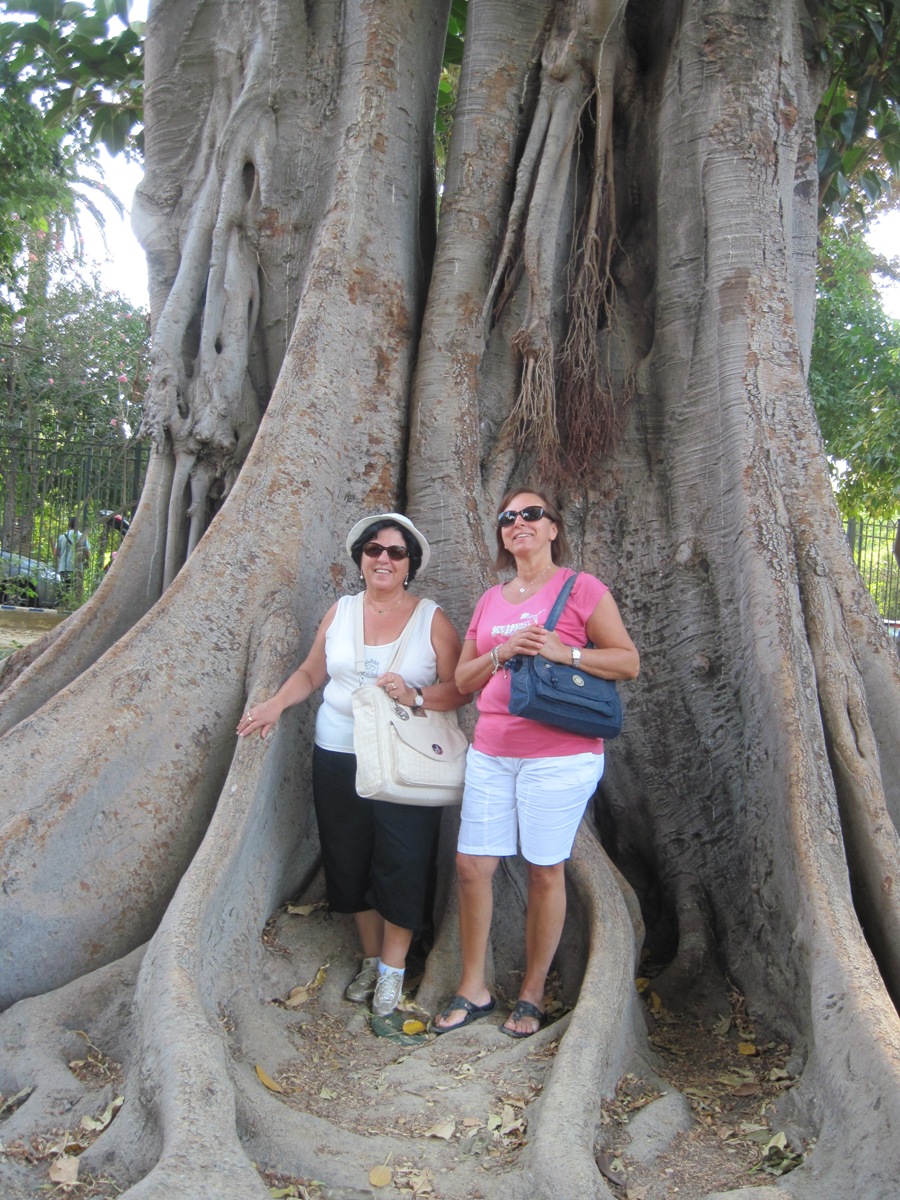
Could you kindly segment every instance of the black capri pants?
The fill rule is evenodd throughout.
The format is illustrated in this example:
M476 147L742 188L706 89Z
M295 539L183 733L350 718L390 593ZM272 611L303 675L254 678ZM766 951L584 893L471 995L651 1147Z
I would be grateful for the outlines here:
M313 796L319 831L329 908L338 913L354 913L373 909L393 925L418 932L431 922L441 808L399 804L360 797L355 791L356 755L313 746Z

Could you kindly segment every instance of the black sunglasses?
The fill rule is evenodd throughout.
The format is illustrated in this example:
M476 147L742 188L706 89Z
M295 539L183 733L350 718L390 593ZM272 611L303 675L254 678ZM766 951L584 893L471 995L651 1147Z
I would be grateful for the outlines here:
M364 544L362 548L362 553L371 558L378 558L382 553L386 553L391 560L396 562L401 561L409 556L409 549L405 546L393 545L385 546L376 541L371 541Z
M513 525L517 517L521 516L524 521L532 523L536 522L548 515L543 507L538 505L530 505L518 511L509 509L499 513L497 518L498 524L502 527L507 527Z

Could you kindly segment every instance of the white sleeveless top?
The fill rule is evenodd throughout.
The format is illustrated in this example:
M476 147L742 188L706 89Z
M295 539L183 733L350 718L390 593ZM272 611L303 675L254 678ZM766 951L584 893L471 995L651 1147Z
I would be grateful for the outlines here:
M336 613L325 637L326 669L329 677L316 718L315 743L323 749L353 753L352 692L360 686L373 683L386 669L399 638L388 644L373 646L365 645L365 666L362 675L356 669L354 614L355 596L345 596L338 601ZM409 619L418 618L418 626L400 658L391 668L412 687L426 687L437 680L437 664L435 651L431 641L431 625L438 605L430 599L421 599Z

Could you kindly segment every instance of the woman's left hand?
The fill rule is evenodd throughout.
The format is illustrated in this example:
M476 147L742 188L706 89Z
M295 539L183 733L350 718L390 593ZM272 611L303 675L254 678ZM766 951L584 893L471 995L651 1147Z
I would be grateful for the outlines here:
M563 643L556 631L545 631L545 639L539 652L541 656L553 662L563 664L570 664L572 660L571 647Z
M406 706L410 707L414 705L416 696L416 690L406 683L400 676L393 672L389 672L376 679L376 686L382 687L390 698Z

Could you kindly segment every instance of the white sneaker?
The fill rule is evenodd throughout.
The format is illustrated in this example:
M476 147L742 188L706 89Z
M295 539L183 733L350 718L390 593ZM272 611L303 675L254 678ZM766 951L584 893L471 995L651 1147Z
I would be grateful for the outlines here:
M402 971L389 971L380 975L375 988L371 1006L373 1015L378 1016L387 1016L396 1009L402 996L404 975Z
M378 978L377 957L368 957L363 959L360 970L356 977L350 982L345 990L345 997L349 1000L357 1003L366 1001L372 997L375 991Z

